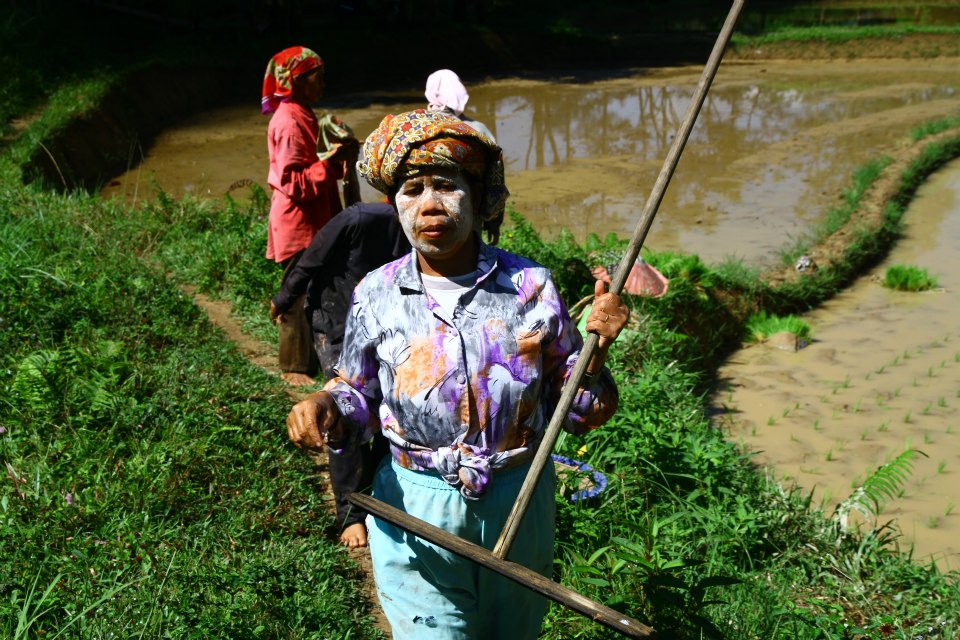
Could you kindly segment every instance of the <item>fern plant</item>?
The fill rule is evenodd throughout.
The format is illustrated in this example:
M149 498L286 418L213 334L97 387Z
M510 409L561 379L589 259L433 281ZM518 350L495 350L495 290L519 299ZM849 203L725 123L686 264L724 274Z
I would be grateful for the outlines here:
M63 345L55 349L41 349L25 356L16 368L8 395L21 411L56 422L70 419L80 425L87 425L105 416L117 415L137 402L135 396L128 391L137 383L137 376L122 344L115 341L102 340L84 347ZM31 417L23 414L28 423Z
M842 530L847 530L850 511L856 511L869 521L875 521L887 501L897 498L912 473L913 467L913 459L918 455L927 456L921 451L909 447L893 460L881 466L872 474L845 500L837 508L833 518L840 524Z

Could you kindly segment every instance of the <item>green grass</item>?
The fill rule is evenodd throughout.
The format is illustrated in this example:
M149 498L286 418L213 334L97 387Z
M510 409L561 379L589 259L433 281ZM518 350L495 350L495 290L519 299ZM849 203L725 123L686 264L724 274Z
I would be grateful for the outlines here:
M0 281L6 293L0 301L0 456L5 466L0 502L0 638L71 637L375 638L357 582L356 566L331 536L332 519L322 501L315 469L287 440L283 422L290 403L276 381L248 364L159 270L137 257L144 236L131 235L137 221L87 195L65 196L7 187L0 194Z
M735 33L730 41L736 46L757 46L767 44L785 42L795 43L814 42L825 42L839 44L870 38L896 38L916 34L928 34L949 35L960 34L960 26L947 26L898 25L894 26L787 26L759 35L747 35Z
M780 317L762 311L748 318L746 325L746 330L749 342L761 342L778 333L787 332L794 334L799 338L808 338L812 335L810 326L797 316L791 315Z
M937 279L929 274L926 269L911 265L893 265L884 272L883 285L888 288L903 291L910 291L914 292L930 290L937 288Z
M249 202L175 200L161 194L156 203L132 210L80 193L61 195L19 185L22 163L49 133L71 118L71 101L96 100L110 74L49 91L51 109L1 155L0 222L0 456L5 465L0 500L0 637L142 638L373 638L378 636L365 610L356 567L334 539L314 465L288 444L282 422L290 403L276 381L248 364L176 287L182 282L231 301L255 336L271 338L264 306L279 276L262 257L264 198L255 192ZM695 256L654 252L644 256L672 280L663 299L630 299L636 323L609 355L621 392L620 409L610 423L580 439L562 437L557 450L605 471L611 484L597 505L558 503L556 580L656 626L666 638L762 638L955 637L960 630L960 593L957 576L919 565L897 548L898 534L887 527L848 533L812 505L812 496L787 489L757 468L704 414L704 396L714 364L741 335L746 317L760 311L786 317L827 297L892 242L901 213L923 178L960 150L950 141L933 147L908 169L882 229L864 229L843 264L774 290L735 263L710 269ZM582 267L624 249L621 240L592 238L581 247L568 234L546 243L516 215L503 244L553 267L566 300L575 302L591 284ZM611 638L602 628L560 606L550 607L542 638ZM878 172L850 189L853 202Z
M859 207L862 199L867 190L876 180L890 161L887 156L879 159L868 161L853 172L853 185L843 191L843 203L838 207L831 208L826 213L815 225L811 233L801 238L792 246L784 250L781 255L784 264L793 264L802 255L809 252L811 246L821 243L828 237L845 226Z
M937 120L926 122L918 126L911 130L910 134L911 140L918 141L922 139L960 126L960 115L944 118Z

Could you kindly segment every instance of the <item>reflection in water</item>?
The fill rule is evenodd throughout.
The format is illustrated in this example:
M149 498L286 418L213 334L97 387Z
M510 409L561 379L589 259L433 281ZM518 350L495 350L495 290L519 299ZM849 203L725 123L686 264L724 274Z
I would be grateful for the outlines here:
M791 238L799 236L847 184L854 169L922 121L958 111L957 79L951 60L808 63L722 64L647 239L648 247L697 253L710 263L734 255L754 265L768 260ZM566 226L581 240L589 233L631 234L699 78L699 68L638 71L631 77L585 82L507 80L471 85L469 112L492 128L503 146L512 205L548 236ZM159 185L174 193L220 194L241 177L263 183L266 170L265 121L253 104L202 115L159 137L142 167L104 192L132 195L132 184L153 172ZM375 99L356 95L338 105L323 105L342 116L361 137L373 130L384 114L424 106L405 93L394 97L379 91ZM364 200L381 198L364 185Z

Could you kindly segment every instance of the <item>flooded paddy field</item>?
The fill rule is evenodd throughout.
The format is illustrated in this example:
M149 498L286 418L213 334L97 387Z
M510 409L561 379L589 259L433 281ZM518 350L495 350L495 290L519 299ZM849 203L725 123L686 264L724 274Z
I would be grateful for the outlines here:
M732 435L787 482L796 482L829 508L879 466L911 445L929 456L915 458L913 475L903 496L889 504L880 521L896 517L917 557L933 555L954 569L960 498L960 428L955 407L960 403L960 335L954 274L959 270L957 164L937 173L905 216L908 231L887 262L925 265L944 287L936 293L912 294L889 292L874 282L884 265L806 318L814 330L814 343L794 355L755 347L736 353L719 373L725 389L713 400L729 410L722 419ZM649 248L697 253L709 264L732 258L750 265L772 265L779 250L805 232L829 208L838 203L856 168L899 144L913 126L960 112L960 82L954 58L906 60L770 61L723 63L646 242ZM700 67L658 69L624 69L614 73L576 72L549 79L520 77L468 83L471 99L466 112L491 127L504 150L511 205L548 238L567 228L581 241L590 233L631 233L699 77ZM157 186L174 195L221 196L234 185L254 182L266 186L266 120L255 101L200 114L162 133L144 153L144 162L108 183L103 195L130 201L153 197ZM385 115L425 105L419 86L400 92L379 91L333 98L319 108L337 113L363 138ZM364 200L380 198L364 186Z

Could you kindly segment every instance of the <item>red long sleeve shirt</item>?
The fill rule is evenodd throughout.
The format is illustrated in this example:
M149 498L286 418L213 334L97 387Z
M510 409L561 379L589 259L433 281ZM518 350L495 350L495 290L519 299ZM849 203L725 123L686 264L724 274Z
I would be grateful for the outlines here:
M311 109L292 101L281 103L271 118L268 128L268 142L269 164L268 183L272 191L268 230L266 257L280 263L307 247L316 233L334 215L343 209L336 182L343 177L342 165L338 162L320 161L317 155L318 120Z

